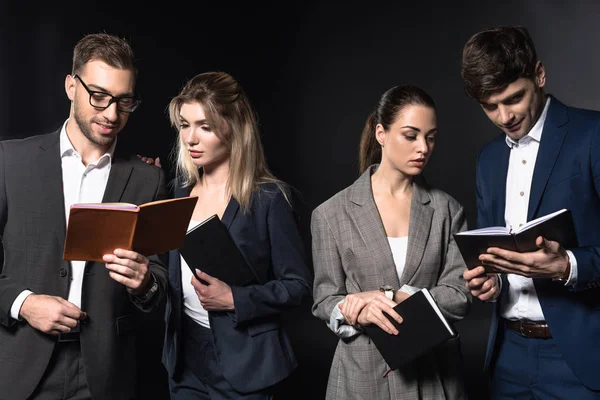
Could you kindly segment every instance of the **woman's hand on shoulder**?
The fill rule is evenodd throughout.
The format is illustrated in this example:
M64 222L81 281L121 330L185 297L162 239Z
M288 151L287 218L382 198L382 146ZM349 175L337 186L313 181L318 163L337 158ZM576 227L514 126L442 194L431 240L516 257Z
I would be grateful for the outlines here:
M158 167L162 167L159 156L158 158L157 156L155 159L150 157L144 156L138 154L137 157L147 164L152 165L154 165Z

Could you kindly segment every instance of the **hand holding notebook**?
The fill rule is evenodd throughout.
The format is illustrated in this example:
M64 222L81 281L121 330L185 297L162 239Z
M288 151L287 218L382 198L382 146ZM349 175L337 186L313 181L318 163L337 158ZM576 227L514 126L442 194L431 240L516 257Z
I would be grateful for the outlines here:
M428 290L423 288L395 306L394 310L402 317L403 322L399 323L386 315L398 331L398 335L389 334L376 325L368 325L364 327L365 332L371 339L391 369L397 369L414 360L449 339L455 336L454 330L445 318Z
M567 209L563 209L535 219L519 227L511 228L496 226L466 231L454 234L455 241L468 268L472 269L480 265L479 256L487 252L487 248L494 247L519 252L529 252L538 250L536 243L537 236L541 236L548 240L556 241L561 244L563 248L571 248L579 246L571 212Z

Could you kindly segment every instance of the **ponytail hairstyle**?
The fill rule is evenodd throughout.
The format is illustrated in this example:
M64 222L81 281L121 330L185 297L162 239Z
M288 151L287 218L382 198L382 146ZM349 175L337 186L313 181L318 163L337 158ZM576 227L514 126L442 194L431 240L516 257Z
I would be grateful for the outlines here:
M369 166L380 162L382 154L381 147L375 136L375 129L378 124L382 125L386 132L397 118L400 113L408 106L413 105L419 105L431 108L435 110L435 104L432 98L423 90L415 86L409 85L400 85L387 90L381 97L374 111L369 114L361 135L359 154L359 173L362 174Z

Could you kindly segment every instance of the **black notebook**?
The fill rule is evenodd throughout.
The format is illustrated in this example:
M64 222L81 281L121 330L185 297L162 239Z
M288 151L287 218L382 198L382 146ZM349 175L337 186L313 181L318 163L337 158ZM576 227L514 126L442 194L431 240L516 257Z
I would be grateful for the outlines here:
M196 268L232 286L244 286L255 280L254 275L240 251L230 235L227 228L215 214L188 231L184 239L183 246L178 250L197 279Z
M363 327L365 332L371 339L392 371L399 368L425 354L437 346L455 336L455 332L445 318L428 290L423 288L395 306L394 310L403 318L403 322L399 324L386 314L386 315L398 330L398 335L389 334L374 324Z
M495 247L518 252L529 252L538 250L535 242L538 236L542 236L549 240L560 242L563 248L570 248L577 247L578 243L571 212L565 208L556 212L535 219L515 229L511 229L500 226L490 227L456 233L454 238L468 269L472 269L481 264L478 255L486 253L489 247Z

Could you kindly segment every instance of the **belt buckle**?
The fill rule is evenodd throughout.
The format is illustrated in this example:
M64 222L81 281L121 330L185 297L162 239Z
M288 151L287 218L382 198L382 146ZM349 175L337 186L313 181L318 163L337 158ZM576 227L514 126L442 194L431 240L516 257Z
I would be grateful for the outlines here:
M525 334L526 330L525 332L523 325L523 321L521 319L519 322L519 329L521 336L526 337L527 337L526 332Z

